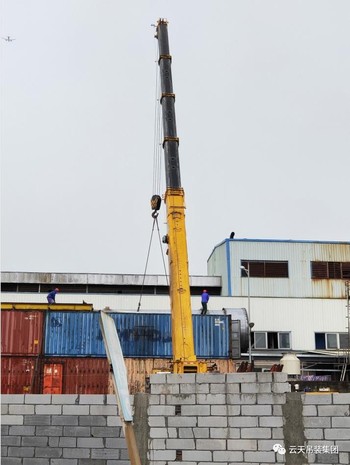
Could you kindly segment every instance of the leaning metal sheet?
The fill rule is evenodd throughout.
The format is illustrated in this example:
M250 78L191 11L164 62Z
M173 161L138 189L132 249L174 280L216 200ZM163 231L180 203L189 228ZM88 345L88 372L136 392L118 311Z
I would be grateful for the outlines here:
M121 347L114 321L112 318L102 311L101 310L100 317L101 329L105 343L107 355L113 369L113 377L122 420L132 422L133 419L128 387L127 372Z

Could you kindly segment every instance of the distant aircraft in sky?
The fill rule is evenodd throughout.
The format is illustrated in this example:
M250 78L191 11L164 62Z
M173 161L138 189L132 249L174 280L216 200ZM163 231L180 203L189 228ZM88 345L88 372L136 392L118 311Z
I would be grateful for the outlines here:
M7 37L2 37L2 39L6 41L11 42L17 39L11 38L11 36L5 36Z

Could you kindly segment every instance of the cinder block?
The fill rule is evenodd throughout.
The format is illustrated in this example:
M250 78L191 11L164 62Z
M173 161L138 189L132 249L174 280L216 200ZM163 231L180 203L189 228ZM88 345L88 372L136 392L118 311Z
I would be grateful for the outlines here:
M9 431L9 435L12 436L34 436L35 426L10 426Z
M29 415L34 414L34 405L23 405L13 404L15 405L10 405L6 406L8 407L9 414L14 415Z
M35 447L35 457L50 458L58 458L62 457L62 448L57 448L51 447L41 448L37 447L36 449Z
M253 416L270 416L272 413L272 409L271 405L242 405L241 407L241 411L242 415Z
M24 400L25 404L50 404L51 402L51 394L27 394L24 396Z
M332 427L335 428L350 428L350 417L348 416L346 417L336 417L332 418ZM321 418L325 420L328 418ZM325 426L329 426L331 425L327 425Z
M115 394L107 394L106 399L107 401L105 402L109 405L113 405L117 406L117 400ZM131 395L130 397L130 403L132 400Z
M310 393L306 394L302 394L302 396L301 396L303 404L307 405L309 404L313 405L324 404L332 404L332 394L321 394L323 395L317 394Z
M284 433L283 428L272 428L272 437L273 439L277 439L281 440L284 439Z
M90 437L91 433L94 428L92 428L85 426L64 426L63 429L63 436L74 437ZM97 436L94 434L92 434L92 436Z
M220 461L227 462L242 462L243 460L243 452L239 451L233 451L228 450L226 451L214 451L213 454L213 461L216 462Z
M89 415L89 406L87 405L63 405L62 412L63 415Z
M1 404L1 415L7 415L9 412L9 405L7 404ZM10 413L14 413L16 412L12 412Z
M46 415L44 414L51 415L61 415L62 411L62 405L35 405L35 413L39 415ZM29 404L28 407L31 407Z
M209 438L209 428L193 428L193 432L194 436L196 439L201 438Z
M1 421L3 425L23 425L24 421L24 419L23 415L4 415L1 417Z
M239 405L227 405L228 413L229 416L239 416L241 413L241 406Z
M238 416L234 417L228 417L229 427L233 427L237 428L244 427L257 427L258 425L258 417L256 416ZM272 417L268 417L266 418L270 418Z
M228 420L226 416L213 416L211 417L198 417L198 427L227 427L228 423Z
M220 383L225 384L226 382L226 376L225 374L215 373L200 373L195 375L195 377L196 377L194 382L199 384L204 383Z
M278 404L282 405L286 403L286 394L279 394L273 393L275 394L261 394L257 395L257 403L260 404L271 404L275 405Z
M202 451L194 450L188 451L190 450L184 450L182 454L182 459L186 461L192 461L190 460L197 462L212 462L212 451Z
M166 383L166 374L162 374L161 373L157 374L151 374L150 377L150 383L151 385L156 384L162 384Z
M257 395L255 394L227 394L227 404L239 405L252 404L256 404L257 402Z
M174 416L175 414L175 406L169 405L152 405L148 407L148 415L151 416L153 415L158 416Z
M11 427L7 426L1 425L1 434L2 438L4 436L8 436L9 432L9 428Z
M279 394L280 393L284 393L291 392L291 385L288 383L272 383L272 392L275 393Z
M339 455L339 464L349 465L350 461L349 453L345 452L345 453L340 452Z
M210 438L217 439L227 439L229 436L229 429L226 427L212 427L214 428L210 428Z
M63 431L63 427L61 426L36 426L36 436L62 436Z
M211 395L212 394L225 394L226 392L226 384L224 383L211 383L209 386Z
M185 405L187 406L182 409L181 415L184 416L209 416L210 414L210 408L212 408L208 405L200 404L202 405Z
M149 438L151 439L158 438L168 438L168 432L167 428L150 428L149 434Z
M11 457L34 457L34 447L23 447L9 446L8 449L8 456Z
M116 427L120 427L122 426L122 422L120 418L121 417L115 416L107 416L107 426ZM94 417L97 418L101 418L99 417ZM81 418L83 418L82 416ZM82 422L81 424L83 424Z
M233 383L231 384L227 384L226 386L226 390L227 394L239 394L240 392L240 390L241 384L237 383Z
M91 436L96 437L105 437L103 438L112 437L119 437L121 432L119 427L91 427ZM85 434L83 435L76 435L78 436L85 436ZM86 435L90 437L90 434ZM84 428L86 427L81 427Z
M339 451L344 452L350 452L350 441L344 441L339 440L335 441L335 445L337 445L339 449Z
M6 457L2 457L1 460L1 464L4 465L22 465L22 459L20 458Z
M259 440L258 441L257 450L260 451L270 451L270 453L273 449L274 444L276 444L276 440L270 439L272 440L261 439ZM284 445L284 442L283 443Z
M104 442L103 438L93 438L89 437L91 438L77 438L77 448L99 448L104 447Z
M148 442L148 450L158 450L156 449L164 450L165 448L165 438L159 438L157 439L149 439Z
M195 392L198 394L209 394L210 389L210 385L207 383L204 383L200 384L195 384Z
M326 441L327 440L349 440L350 442L350 429L348 428L332 428L330 429L325 429L324 432Z
M197 426L197 419L196 417L189 417L175 416L173 417L169 417L168 420L168 426L177 428L180 427L193 427ZM197 418L202 418L203 417L199 417Z
M49 446L50 447L58 447L59 443L59 439L61 438L54 436L48 438Z
M79 465L106 465L106 463L107 463L105 459L92 459L88 458L86 459L82 458L84 459L79 459ZM117 465L120 463L118 462L116 462Z
M53 394L51 400L52 404L61 404L65 405L72 404L78 405L79 401L79 395L73 394L62 394L64 395L59 394L55 394L54 396ZM43 402L39 402L37 403L41 403Z
M51 461L50 465L78 465L78 461L79 460L70 458L68 459L51 459Z
M222 404L220 405L226 404L226 395L224 394L197 394L197 402L199 404L203 404L208 405L217 404L215 405ZM195 404L196 402L194 401L195 402L190 402Z
M40 458L34 457L36 458L24 458L23 461L23 465L49 465L49 461L50 462L49 458Z
M303 406L303 417L310 416L317 416L317 410L316 406L310 405L305 405L307 406Z
M149 460L150 458L152 464L154 464L154 461L159 461L163 460L167 462L168 461L175 461L176 455L176 450L150 450L149 453Z
M1 403L4 404L24 404L24 394L2 394L1 397Z
M177 449L186 450L190 449L191 450L195 449L195 443L194 439L167 439L166 442L166 448L170 450L173 449Z
M177 395L166 395L166 404L171 405L185 405L190 404L195 405L196 403L196 395L194 394L181 394Z
M1 445L4 446L20 446L21 444L21 437L10 436L6 436L1 438ZM22 445L26 445L26 444L22 444ZM28 444L28 445L32 445L30 444Z
M257 451L246 451L248 452L244 452L244 461L249 463L258 462L256 463L266 462L275 463L275 455L274 451L269 452Z
M51 421L53 426L54 425L69 426L78 425L78 417L74 415L53 415L55 416L51 416Z
M110 448L116 449L120 450L128 448L127 447L125 438L106 438L102 440L105 442L105 447Z
M283 427L283 417L279 417L267 416L265 417L259 417L259 426L262 427Z
M213 450L211 451L220 450L226 450L226 440L224 439L210 439L209 441L206 439L197 439L196 442L196 449L199 450Z
M283 414L282 405L274 405L272 406L273 410L273 415L276 416L283 416Z
M321 405L317 407L319 416L327 416L334 417L336 416L345 417L349 415L349 405ZM304 406L304 410L308 407L312 407L317 408L314 406Z
M303 420L305 428L331 428L331 418L327 417L305 417ZM336 426L337 425L332 425L332 426Z
M153 394L157 395L162 394L166 395L171 394L175 395L180 393L180 384L153 384L155 385L151 385L151 394Z
M107 424L107 420L105 416L81 416L79 417L72 417L75 418L79 422L79 426L106 426ZM70 418L69 416L65 416L64 418ZM109 426L118 426L115 424L111 425ZM114 417L108 417L112 419L116 418ZM73 423L76 424L78 423Z
M148 425L151 427L165 427L165 417L159 416L160 417L153 416L148 418Z
M228 408L227 405L211 405L210 408L210 412L212 416L218 416L216 415L223 416L227 416L228 412Z
M51 421L51 417L48 415L26 415L24 418L24 424L27 425L50 425Z
M180 387L179 393L184 394L194 394L197 392L197 385L195 384L179 384L179 389ZM203 385L198 385L198 386L202 386ZM207 392L209 392L209 387L208 390ZM173 386L175 386L174 384Z
M264 373L260 372L262 373L257 373L257 382L260 383L271 383L273 380L272 372Z
M77 444L77 438L75 437L60 437L59 440L59 447L63 447L67 448L68 447L72 447L76 448Z
M78 458L89 458L90 456L90 449L81 449L67 448L63 448L63 458Z
M117 409L112 405L91 405L90 408L90 415L94 415L99 416L103 415L108 416L117 416Z
M259 427L261 428L242 428L241 431L241 438L244 439L253 439L258 438L256 439L265 438L267 439L272 438L272 435L271 428L265 428Z
M23 437L22 440L22 446L45 447L49 446L48 445L48 437L43 437L29 436L27 437Z
M194 438L193 428L187 428L186 427L182 428L180 427L178 431L179 437L185 439Z
M288 374L283 372L273 372L273 382L282 383L284 383L288 381Z
M257 374L253 372L249 373L230 373L226 375L227 383L227 384L234 383L255 383L257 380Z
M333 396L333 403L336 404L345 404L349 405L350 403L350 393L334 393Z
M235 450L243 451L252 450L256 451L258 446L258 443L256 439L239 439L241 440L236 439L232 440L228 439L227 444L227 450Z
M228 438L231 439L240 439L241 437L241 428L229 428L228 431Z
M88 394L80 394L79 397L79 404L81 405L85 404L92 405L103 405L107 403L107 397L106 395L98 394L92 394L94 395Z
M119 457L119 451L115 449L111 448L107 449L105 448L101 448L103 449L91 449L91 458L94 459L118 459Z
M176 384L180 383L187 384L195 384L196 381L195 374L191 373L187 373L183 374L167 374L166 377L166 383L171 384Z
M315 429L309 428L305 428L304 435L305 433L305 438L308 440L314 440L318 439L323 440L324 438L323 431L324 430L319 428Z

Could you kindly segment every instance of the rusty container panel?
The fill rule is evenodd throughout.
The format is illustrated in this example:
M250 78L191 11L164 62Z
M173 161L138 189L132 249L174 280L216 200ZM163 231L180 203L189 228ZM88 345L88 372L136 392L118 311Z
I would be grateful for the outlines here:
M38 381L40 377L38 370L40 370L37 357L33 357L1 356L1 394L7 394L40 393Z
M52 394L59 393L60 389L62 394L107 394L109 390L109 364L107 358L87 357L45 357L42 361L42 377L41 381L42 387L44 393Z
M42 349L44 316L43 312L37 311L14 311L10 310L1 312L1 353L4 355L37 355L41 353Z

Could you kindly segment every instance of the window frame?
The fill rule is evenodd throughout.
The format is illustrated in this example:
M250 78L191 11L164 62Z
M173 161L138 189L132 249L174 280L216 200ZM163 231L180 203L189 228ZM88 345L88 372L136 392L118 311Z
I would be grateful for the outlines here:
M289 278L289 264L288 260L253 260L241 259L241 277L246 278L248 277L245 271L242 267L249 270L249 278L263 278L278 279ZM275 265L276 269L273 269Z
M291 350L292 346L291 339L291 331L254 331L253 333L253 337L254 349L257 350ZM273 333L277 334L277 348L272 348L268 347L269 335L270 334L275 334ZM258 335L264 334L265 340L265 347L257 347L256 344L256 334L260 334ZM282 347L280 341L281 343L281 339L280 336L283 335L288 335L289 343L289 347Z

